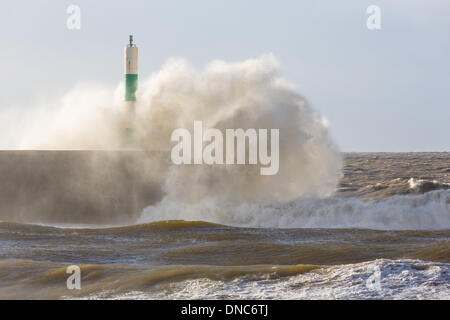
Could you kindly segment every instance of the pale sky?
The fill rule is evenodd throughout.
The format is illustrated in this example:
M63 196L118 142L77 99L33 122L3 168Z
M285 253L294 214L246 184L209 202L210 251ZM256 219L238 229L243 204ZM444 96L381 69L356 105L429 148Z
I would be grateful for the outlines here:
M3 114L2 121L8 121L6 109L15 108L27 109L38 101L62 95L81 81L114 85L123 79L123 47L127 41L128 34L133 33L140 50L140 75L144 77L158 70L169 57L183 57L200 68L212 60L239 61L272 52L280 62L284 77L298 86L311 105L329 120L331 135L342 151L450 151L450 0L365 0L263 1L259 0L221 1L206 0L174 1L105 1L3 0L0 15L1 54L0 65L3 75L0 79L0 110ZM67 30L67 8L71 3L81 7L81 30ZM368 30L366 8L371 4L381 7L381 30Z

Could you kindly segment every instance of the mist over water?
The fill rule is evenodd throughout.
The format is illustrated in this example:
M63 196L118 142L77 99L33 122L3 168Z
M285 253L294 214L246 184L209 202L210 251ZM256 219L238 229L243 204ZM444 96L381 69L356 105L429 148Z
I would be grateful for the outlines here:
M259 176L259 165L192 165L170 166L165 174L164 185L167 201L194 204L207 199L218 204L242 203L250 201L265 202L293 199L300 196L327 196L333 192L340 177L342 162L340 154L330 138L326 120L311 108L296 87L282 78L279 63L274 56L269 54L256 59L233 63L214 61L199 71L183 59L171 59L157 72L147 77L141 77L137 94L136 144L135 148L147 150L165 150L169 152L172 146L170 137L173 130L180 127L193 131L193 120L203 120L203 128L219 128L224 134L226 129L248 128L263 129L280 129L279 153L280 167L278 174L273 176ZM102 86L79 85L65 95L60 104L39 112L25 131L20 145L20 149L120 149L121 113L124 87L122 82L115 89Z
M106 85L79 83L59 100L52 100L47 103L39 103L20 114L23 121L22 129L19 133L17 149L26 150L115 150L120 147L121 112L123 96L122 83L115 89Z

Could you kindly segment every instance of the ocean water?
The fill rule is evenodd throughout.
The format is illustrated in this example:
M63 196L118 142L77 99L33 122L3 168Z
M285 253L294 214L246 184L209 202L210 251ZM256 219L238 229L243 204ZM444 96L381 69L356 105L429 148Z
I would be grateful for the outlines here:
M0 222L0 298L53 299L450 299L450 153L351 153L345 155L343 175L335 192L327 197L302 197L289 201L245 203L222 205L207 201L181 205L165 199L146 207L135 221L122 225ZM68 265L78 265L81 269L81 290L69 290L66 286Z

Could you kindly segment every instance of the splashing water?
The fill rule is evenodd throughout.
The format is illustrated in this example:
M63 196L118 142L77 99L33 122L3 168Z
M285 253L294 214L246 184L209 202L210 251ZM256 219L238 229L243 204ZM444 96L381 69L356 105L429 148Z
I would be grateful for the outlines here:
M273 55L266 55L259 58L236 63L227 63L223 61L213 61L202 70L197 70L183 59L170 59L160 71L141 81L137 95L137 108L136 131L138 138L137 147L146 150L171 150L170 135L174 129L182 127L192 131L193 120L202 120L205 127L213 127L222 130L240 128L280 128L280 170L276 176L260 176L258 165L195 165L169 166L164 181L164 189L168 199L181 203L196 203L205 199L212 199L218 203L240 203L248 201L266 202L271 201L290 200L299 196L327 196L334 191L339 178L342 160L328 133L327 122L321 115L311 109L295 87L281 77L279 63ZM45 116L37 117L24 135L21 149L118 149L123 86L122 82L115 90L105 87L80 85L68 93L61 102L61 107L55 107L49 112L40 112Z

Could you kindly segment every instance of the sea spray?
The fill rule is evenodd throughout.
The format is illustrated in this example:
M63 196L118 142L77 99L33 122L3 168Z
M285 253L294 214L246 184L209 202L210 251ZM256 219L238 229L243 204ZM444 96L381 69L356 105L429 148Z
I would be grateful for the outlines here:
M135 148L147 150L170 150L172 144L170 137L174 129L181 127L191 129L194 120L201 120L206 127L222 130L229 128L243 128L279 129L279 172L272 176L260 176L258 166L236 166L196 165L170 166L165 173L164 188L167 199L180 203L197 203L208 198L223 204L235 204L247 202L265 202L290 200L300 196L328 196L334 191L339 178L342 162L340 154L330 138L326 120L311 108L295 87L281 77L279 63L272 54L236 63L213 61L200 71L181 59L170 59L160 70L141 82L137 95L136 135L138 139ZM100 86L79 85L68 93L63 99L60 106L55 106L47 113L41 111L24 133L21 149L119 149L120 118L122 83L116 89Z
M18 133L20 137L17 148L23 150L93 150L118 149L120 141L121 119L121 97L120 93L123 83L116 89L109 86L96 84L79 83L72 89L59 99L52 100L47 103L40 103L22 115L22 129Z
M203 71L197 71L184 60L171 60L156 74L144 81L139 93L139 127L146 148L170 149L167 144L174 129L181 127L192 131L194 120L202 120L205 127L216 128L223 131L232 128L241 128L245 130L249 128L279 128L279 159L280 165L279 172L275 175L267 177L260 176L258 166L240 166L196 165L172 166L168 169L165 185L166 196L173 201L184 203L196 203L205 199L211 199L222 204L289 200L302 195L319 196L327 196L333 192L340 176L341 158L328 133L328 129L322 116L312 110L294 86L285 81L280 75L279 63L271 54L260 58L237 63L211 62Z

